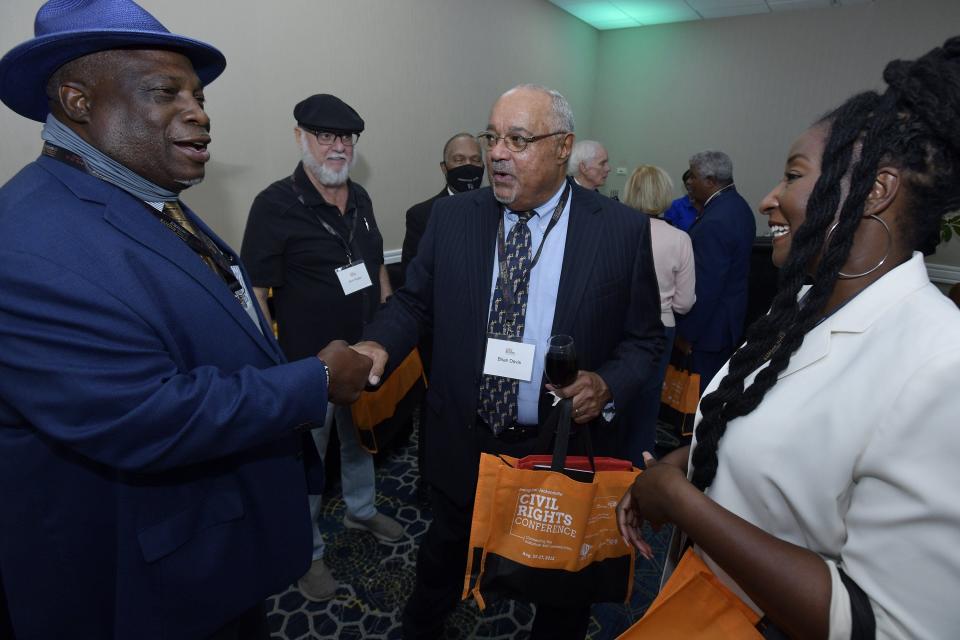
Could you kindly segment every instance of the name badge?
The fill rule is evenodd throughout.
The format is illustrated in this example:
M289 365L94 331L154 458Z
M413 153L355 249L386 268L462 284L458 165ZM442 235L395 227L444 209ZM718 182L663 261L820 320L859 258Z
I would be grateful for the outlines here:
M345 295L349 295L355 292L373 286L367 270L362 259L335 270L337 276L340 282Z
M530 382L532 376L536 345L509 340L493 338L487 339L486 353L483 374L493 375Z

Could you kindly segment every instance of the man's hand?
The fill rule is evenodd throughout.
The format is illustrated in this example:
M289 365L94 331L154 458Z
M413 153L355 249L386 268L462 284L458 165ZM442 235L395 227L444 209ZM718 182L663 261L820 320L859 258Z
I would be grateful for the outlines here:
M578 424L585 424L598 417L612 396L607 385L600 375L594 372L580 370L574 382L562 388L557 388L552 385L546 385L548 390L563 398L572 398L572 414L574 422Z
M356 401L365 387L372 364L371 359L351 349L344 340L336 340L331 342L318 353L317 357L325 363L329 372L329 383L327 391L329 402L340 405L348 405Z
M674 342L674 346L681 354L685 355L689 355L692 351L692 347L691 343L682 337L676 336ZM668 349L672 347L668 345L664 347Z
M382 345L373 341L363 341L349 347L357 352L371 359L373 363L372 367L369 373L368 381L370 385L376 385L379 383L388 360L388 354Z

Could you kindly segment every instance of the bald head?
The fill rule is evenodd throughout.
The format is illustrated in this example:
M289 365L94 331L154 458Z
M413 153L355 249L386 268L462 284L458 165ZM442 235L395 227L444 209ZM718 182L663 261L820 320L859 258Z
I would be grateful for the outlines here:
M467 164L482 165L482 155L480 146L473 134L465 132L460 132L451 137L445 144L443 150L443 166L448 169Z
M573 142L573 115L565 98L557 92L537 85L520 85L504 93L493 106L487 130L488 137L487 162L492 186L497 200L515 210L529 210L543 204L558 190L566 175L566 165Z

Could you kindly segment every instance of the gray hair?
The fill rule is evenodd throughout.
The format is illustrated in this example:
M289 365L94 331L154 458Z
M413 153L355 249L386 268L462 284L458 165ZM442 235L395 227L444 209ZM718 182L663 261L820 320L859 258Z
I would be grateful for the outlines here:
M573 147L568 162L568 174L575 175L579 172L579 166L581 162L589 162L596 159L605 148L599 142L591 140L582 140L576 142Z
M521 89L542 92L550 96L552 101L553 125L554 130L572 133L575 131L574 115L568 102L564 96L557 91L541 85L528 83L518 85L505 92L505 94Z
M689 158L689 162L690 166L695 169L700 178L714 177L719 183L731 183L733 180L733 166L732 161L728 155L722 151L712 150L707 150L695 154Z

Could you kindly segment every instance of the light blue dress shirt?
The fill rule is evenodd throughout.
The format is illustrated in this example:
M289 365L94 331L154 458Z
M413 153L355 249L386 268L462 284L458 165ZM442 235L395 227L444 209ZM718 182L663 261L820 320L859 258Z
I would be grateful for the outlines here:
M547 237L539 258L530 275L527 306L522 341L536 346L531 382L520 381L518 397L518 423L526 425L538 424L538 404L542 389L541 384L544 371L544 360L553 323L563 260L572 196L571 192L559 220ZM531 259L544 241L544 234L567 183L564 181L560 188L548 201L535 209L535 214L527 223L531 233ZM518 216L509 209L505 207L504 220L505 238L518 221ZM499 273L498 247L494 256L491 284L491 306Z

